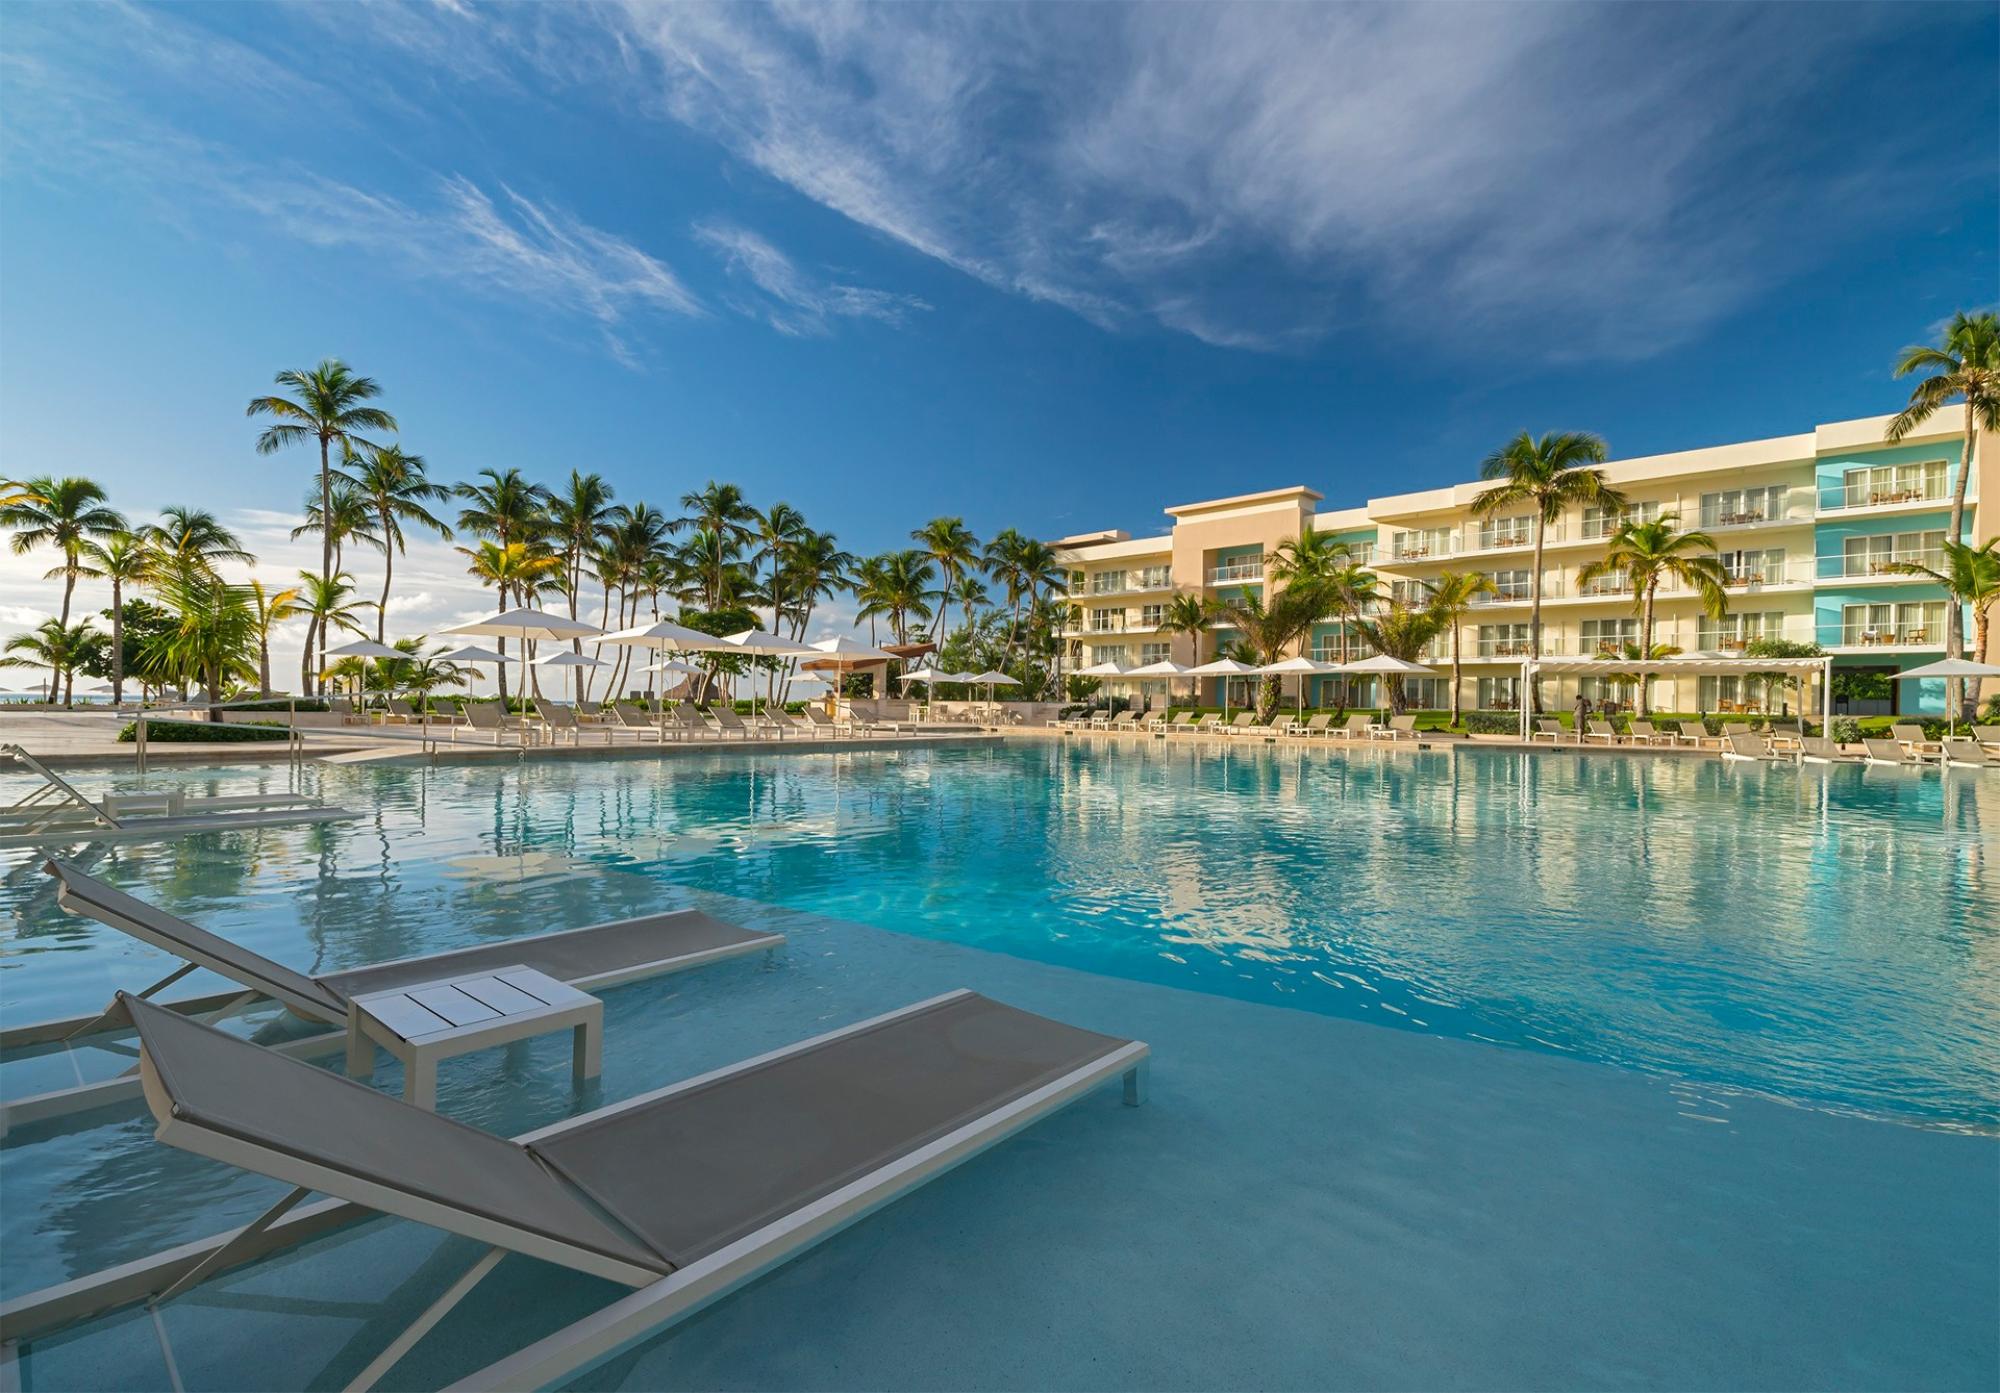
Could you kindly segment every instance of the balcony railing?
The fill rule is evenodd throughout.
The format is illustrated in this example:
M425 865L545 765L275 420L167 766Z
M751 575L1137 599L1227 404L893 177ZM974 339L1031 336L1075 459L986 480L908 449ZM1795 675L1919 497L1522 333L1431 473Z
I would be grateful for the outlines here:
M1519 658L1529 656L1533 650L1529 639L1478 639L1470 647L1470 655L1482 659L1496 659ZM1555 656L1560 650L1554 637L1545 635L1542 647L1542 656Z
M1946 500L1950 495L1949 483L1943 477L1892 483L1864 483L1828 485L1821 488L1818 497L1818 510L1822 513L1873 507Z
M1261 580L1265 571L1262 559L1229 562L1210 569L1207 578L1209 585L1222 585Z
M1532 598L1532 588L1525 584L1518 585L1508 584L1500 587L1496 592L1478 594L1471 599L1474 606L1488 606L1529 603ZM1541 593L1544 600L1562 597L1566 591L1561 580L1552 579L1544 582Z
M1166 591L1174 588L1171 579L1154 581L1132 578L1115 585L1101 585L1093 582L1085 593L1088 597L1100 597Z
M1940 619L1934 622L1902 625L1888 623L1878 624L1850 623L1829 631L1819 641L1828 646L1860 647L1929 648L1942 646L1944 636L1944 622Z
M1762 589L1783 585L1808 583L1812 578L1810 569L1805 562L1788 560L1782 563L1732 567L1724 566L1727 574L1724 584L1727 589L1752 592Z
M1115 619L1105 619L1093 618L1088 627L1086 632L1093 634L1122 633L1126 631L1125 619L1121 616Z
M1533 529L1516 531L1511 529L1491 531L1481 528L1476 530L1468 529L1467 539L1468 549L1481 551L1531 548L1534 542ZM1544 530L1543 539L1548 543L1563 541L1563 529L1559 526L1551 526Z
M1920 565L1935 570L1942 570L1944 554L1937 550L1913 550L1886 554L1848 555L1830 555L1817 558L1817 574L1819 579L1848 579L1901 575L1894 567L1904 564Z
M1394 561L1417 561L1458 554L1463 549L1459 535L1448 533L1441 536L1407 532L1396 535L1391 541L1390 558Z

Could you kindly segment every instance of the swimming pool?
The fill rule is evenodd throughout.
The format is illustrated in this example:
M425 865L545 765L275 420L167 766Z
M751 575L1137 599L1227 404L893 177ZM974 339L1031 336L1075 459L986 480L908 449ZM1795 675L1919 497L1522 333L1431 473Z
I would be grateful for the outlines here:
M1887 770L1782 768L1474 750L1438 754L1025 740L950 748L311 770L329 798L369 812L361 822L115 848L94 871L287 964L321 970L693 901L786 927L794 947L775 971L735 965L608 997L606 1098L616 1098L914 998L936 983L1005 991L1102 1030L1233 1028L1205 1069L1225 1078L1232 1048L1261 1060L1277 1036L1402 1061L1364 1084L1331 1059L1292 1058L1283 1068L1339 1072L1349 1106L1448 1060L1498 1097L1547 1079L1672 1100L1673 1126L1740 1135L1751 1115L1766 1127L1848 1127L1950 1166L1990 1139L1919 1136L2000 1128L2000 780ZM254 1213L270 1188L149 1144L146 1125L128 1113L108 1122L36 1133L0 1151L9 1294L219 1228ZM14 923L0 971L8 1022L79 1012L159 974L156 954L52 910L43 879L17 863L0 890ZM582 1107L560 1069L528 1049L446 1075L440 1106L495 1130L514 1131ZM133 1334L129 1318L40 1353L46 1386L65 1386L63 1349L99 1378ZM1163 1124L1088 1113L1055 1127L1115 1148ZM1856 1114L1879 1121L1775 1121L1738 1090L1815 1114ZM46 1060L0 1067L10 1096L29 1090ZM1163 1051L1155 1085L1171 1094L1175 1059ZM1491 1363L1473 1381L1508 1381Z

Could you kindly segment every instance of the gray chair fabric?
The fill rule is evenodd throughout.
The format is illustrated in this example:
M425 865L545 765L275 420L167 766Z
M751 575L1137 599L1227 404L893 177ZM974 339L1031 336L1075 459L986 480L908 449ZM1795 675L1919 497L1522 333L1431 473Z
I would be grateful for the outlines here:
M696 1260L1013 1100L1129 1043L968 994L700 1087L591 1121L530 1144L533 1153L577 1183L604 1209L677 1265Z

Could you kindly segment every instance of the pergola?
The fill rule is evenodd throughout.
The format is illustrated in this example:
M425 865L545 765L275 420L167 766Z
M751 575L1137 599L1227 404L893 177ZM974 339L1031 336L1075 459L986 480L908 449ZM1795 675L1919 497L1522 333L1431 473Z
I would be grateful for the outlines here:
M1527 697L1537 676L1587 675L1605 676L1626 674L1651 677L1750 676L1776 673L1807 678L1816 674L1820 681L1822 723L1830 722L1832 704L1831 681L1833 662L1832 656L1787 658L1769 657L1711 657L1690 655L1662 659L1628 660L1620 658L1570 659L1522 658L1521 735L1527 740L1532 703Z

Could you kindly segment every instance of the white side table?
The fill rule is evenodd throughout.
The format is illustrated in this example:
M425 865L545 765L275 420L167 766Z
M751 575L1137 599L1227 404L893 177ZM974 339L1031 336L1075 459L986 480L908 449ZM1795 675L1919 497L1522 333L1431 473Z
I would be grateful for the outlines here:
M573 1071L579 1083L601 1073L603 1003L598 999L525 966L514 966L359 996L350 1000L347 1042L348 1076L366 1079L373 1071L373 1045L379 1044L405 1065L405 1100L430 1111L435 1109L437 1063L442 1059L567 1028L573 1029Z

